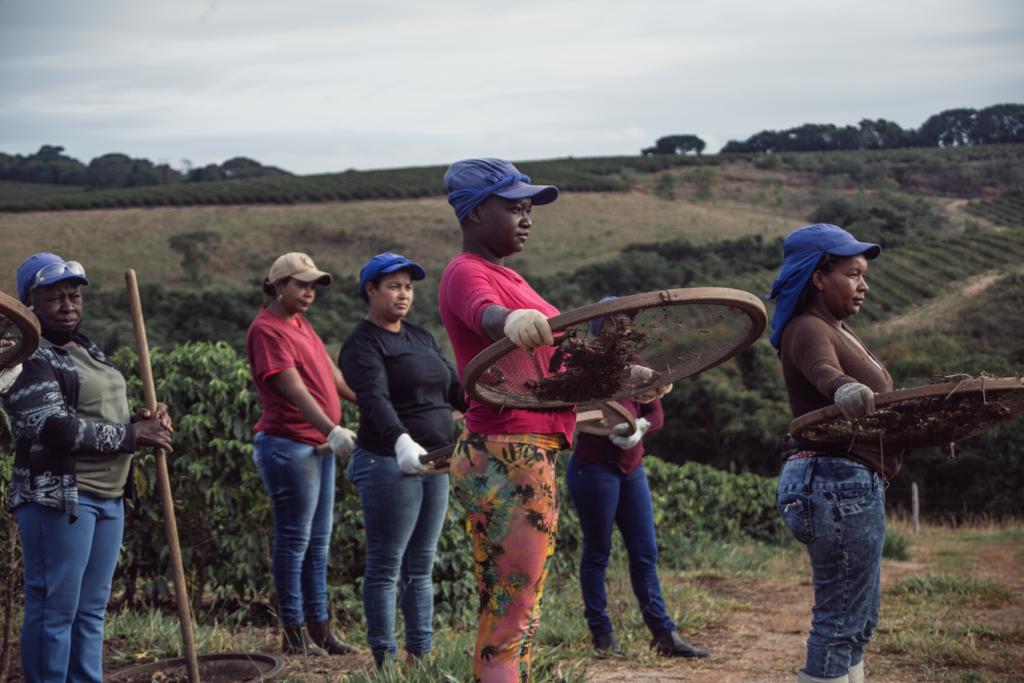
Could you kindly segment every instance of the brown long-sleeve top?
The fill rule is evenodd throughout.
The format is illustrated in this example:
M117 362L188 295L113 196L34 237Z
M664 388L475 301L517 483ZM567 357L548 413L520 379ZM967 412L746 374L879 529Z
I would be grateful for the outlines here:
M795 417L833 404L835 391L843 384L858 382L866 385L876 392L892 391L893 381L888 372L845 323L832 316L824 306L819 304L794 318L787 324L781 339L780 352L791 410ZM899 469L902 459L902 451L888 452L878 444L871 444L855 440L850 446L828 447L798 440L797 444L801 449L827 453L828 455L849 457L866 465L886 479L890 479Z

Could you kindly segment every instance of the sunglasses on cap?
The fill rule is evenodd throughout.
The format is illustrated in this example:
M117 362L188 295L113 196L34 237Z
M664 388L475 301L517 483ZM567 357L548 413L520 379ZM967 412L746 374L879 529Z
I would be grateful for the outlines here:
M65 275L84 278L86 275L84 267L78 262L73 260L62 263L52 263L42 267L33 277L32 284L32 289L55 278Z

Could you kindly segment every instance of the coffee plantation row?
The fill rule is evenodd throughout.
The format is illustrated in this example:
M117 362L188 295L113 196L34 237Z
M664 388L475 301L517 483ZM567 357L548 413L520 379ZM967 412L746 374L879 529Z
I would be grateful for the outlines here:
M22 196L0 197L0 211L42 211L78 209L268 203L275 204L372 199L412 198L444 195L443 176L446 167L432 166L381 170L359 171L303 176L284 175L197 183L178 183L119 189L40 194L26 193ZM521 170L540 182L556 184L565 191L627 191L631 186L621 178L623 173L652 173L676 166L719 163L715 157L658 156L654 157L614 157L526 162L519 164Z
M273 610L270 556L272 533L271 506L252 460L252 427L260 411L246 360L227 343L188 343L165 350L154 349L152 360L158 395L175 417L174 451L168 457L184 560L193 600L207 608L257 621L269 620ZM734 474L695 464L677 466L649 456L647 462L664 561L671 565L685 561L685 550L699 540L755 540L777 543L784 538L774 502L774 480L751 474ZM115 580L113 600L127 607L162 604L170 592L167 546L150 454L135 459L133 482L139 497L127 515L124 544ZM361 614L360 589L365 550L358 496L339 463L329 579L330 590L341 615L357 620ZM469 540L461 507L451 502L434 572L438 616L451 622L470 618L476 605ZM581 540L580 528L562 481L559 490L561 522L552 571L563 575L575 571ZM142 399L134 352L124 347L112 358L129 380L129 393L136 406ZM0 485L6 489L11 459L1 458ZM355 409L347 405L344 419L354 428ZM16 567L0 567L0 576Z

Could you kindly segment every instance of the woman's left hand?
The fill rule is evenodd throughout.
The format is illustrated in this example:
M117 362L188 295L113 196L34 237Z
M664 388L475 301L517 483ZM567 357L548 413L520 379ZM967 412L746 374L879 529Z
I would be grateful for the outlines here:
M157 403L156 412L156 416L161 427L169 433L173 433L173 424L168 411L168 407L163 403ZM148 408L143 407L136 411L130 421L133 423L149 419L152 415Z

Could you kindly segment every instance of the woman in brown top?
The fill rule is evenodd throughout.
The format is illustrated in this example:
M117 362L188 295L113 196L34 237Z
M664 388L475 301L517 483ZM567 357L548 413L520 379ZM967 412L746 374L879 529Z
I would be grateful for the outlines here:
M798 683L858 683L864 681L864 649L878 620L880 601L880 565L885 532L884 482L899 470L899 455L860 445L832 450L787 439L786 458L781 471L777 494L778 510L795 537L809 549L815 596L805 667L796 674ZM780 354L792 413L796 416L835 403L849 419L874 413L874 393L892 390L892 378L845 322L859 311L869 289L865 279L869 260L879 256L880 245L857 241L850 233L834 225L819 224L795 230L784 242L784 261L771 293L776 302L771 341Z

